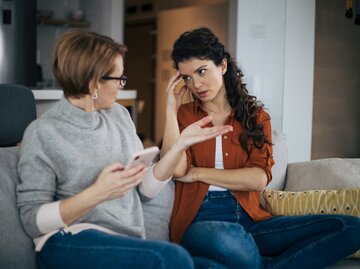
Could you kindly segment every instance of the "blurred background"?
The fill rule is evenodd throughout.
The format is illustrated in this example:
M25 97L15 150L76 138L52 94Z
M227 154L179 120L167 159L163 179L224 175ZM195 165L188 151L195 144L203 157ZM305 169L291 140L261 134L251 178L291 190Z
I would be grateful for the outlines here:
M0 0L0 83L13 83L26 85L36 89L59 89L51 71L52 52L57 39L63 32L76 28L105 34L127 45L129 50L125 61L125 72L129 79L128 88L137 90L136 110L138 135L150 144L160 143L164 122L165 92L167 81L174 71L170 57L172 45L177 36L184 31L203 26L211 28L237 60L244 72L249 91L263 101L272 119L273 128L285 132L288 140L289 162L330 157L360 158L360 142L358 138L360 131L360 74L360 26L355 24L356 8L351 18L345 18L346 1L336 0L311 0L307 1L287 0L269 1L265 0L78 0Z

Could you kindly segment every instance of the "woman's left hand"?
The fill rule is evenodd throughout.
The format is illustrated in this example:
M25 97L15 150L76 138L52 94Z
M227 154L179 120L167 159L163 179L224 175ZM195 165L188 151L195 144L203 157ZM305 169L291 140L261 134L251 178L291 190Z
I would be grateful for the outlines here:
M178 141L183 149L185 149L197 143L202 142L233 130L233 128L231 125L227 125L208 127L203 127L207 124L212 121L212 116L206 116L198 121L194 122L183 130L178 139Z
M187 174L184 176L183 177L175 178L176 181L178 181L186 183L191 183L196 181L195 176L194 178L194 173L195 173L197 168L195 167L191 167Z

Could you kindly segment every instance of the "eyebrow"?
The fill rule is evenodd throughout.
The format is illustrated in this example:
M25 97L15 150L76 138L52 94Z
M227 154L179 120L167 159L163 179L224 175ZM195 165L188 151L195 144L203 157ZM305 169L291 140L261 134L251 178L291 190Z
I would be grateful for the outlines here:
M195 73L197 73L199 70L205 68L203 67L207 67L206 63L205 65L203 65L197 68L194 72ZM182 76L189 76L186 74L179 74Z

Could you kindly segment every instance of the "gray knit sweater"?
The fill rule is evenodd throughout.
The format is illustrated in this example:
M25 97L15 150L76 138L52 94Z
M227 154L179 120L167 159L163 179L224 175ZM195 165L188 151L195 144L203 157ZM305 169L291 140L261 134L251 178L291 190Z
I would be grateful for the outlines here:
M20 210L21 220L26 231L32 238L39 237L41 233L36 223L36 217L38 210L41 205L70 197L93 184L104 167L114 162L119 162L125 164L132 153L143 148L141 142L136 134L136 130L128 112L125 108L117 104L114 108L110 109L92 112L86 112L70 104L67 99L63 98L53 107L30 125L25 132L19 155L18 170L20 181L17 187L17 199ZM77 223L92 223L125 235L143 238L145 236L144 225L141 203L137 189L132 189L123 197L101 203L82 218Z

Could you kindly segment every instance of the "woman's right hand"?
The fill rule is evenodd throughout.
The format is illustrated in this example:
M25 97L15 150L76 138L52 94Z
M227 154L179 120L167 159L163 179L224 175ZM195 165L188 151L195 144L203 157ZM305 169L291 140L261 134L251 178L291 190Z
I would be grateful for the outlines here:
M175 92L176 87L180 82L182 78L181 77L178 71L170 78L166 91L167 93L167 106L168 110L177 113L178 108L180 107L183 96L187 89L187 87L183 85L179 91L180 92Z
M119 163L114 163L104 168L93 185L93 186L98 194L101 201L111 200L123 196L130 189L135 187L140 184L145 174L146 170L143 165L139 165L135 167L125 170L123 165Z

